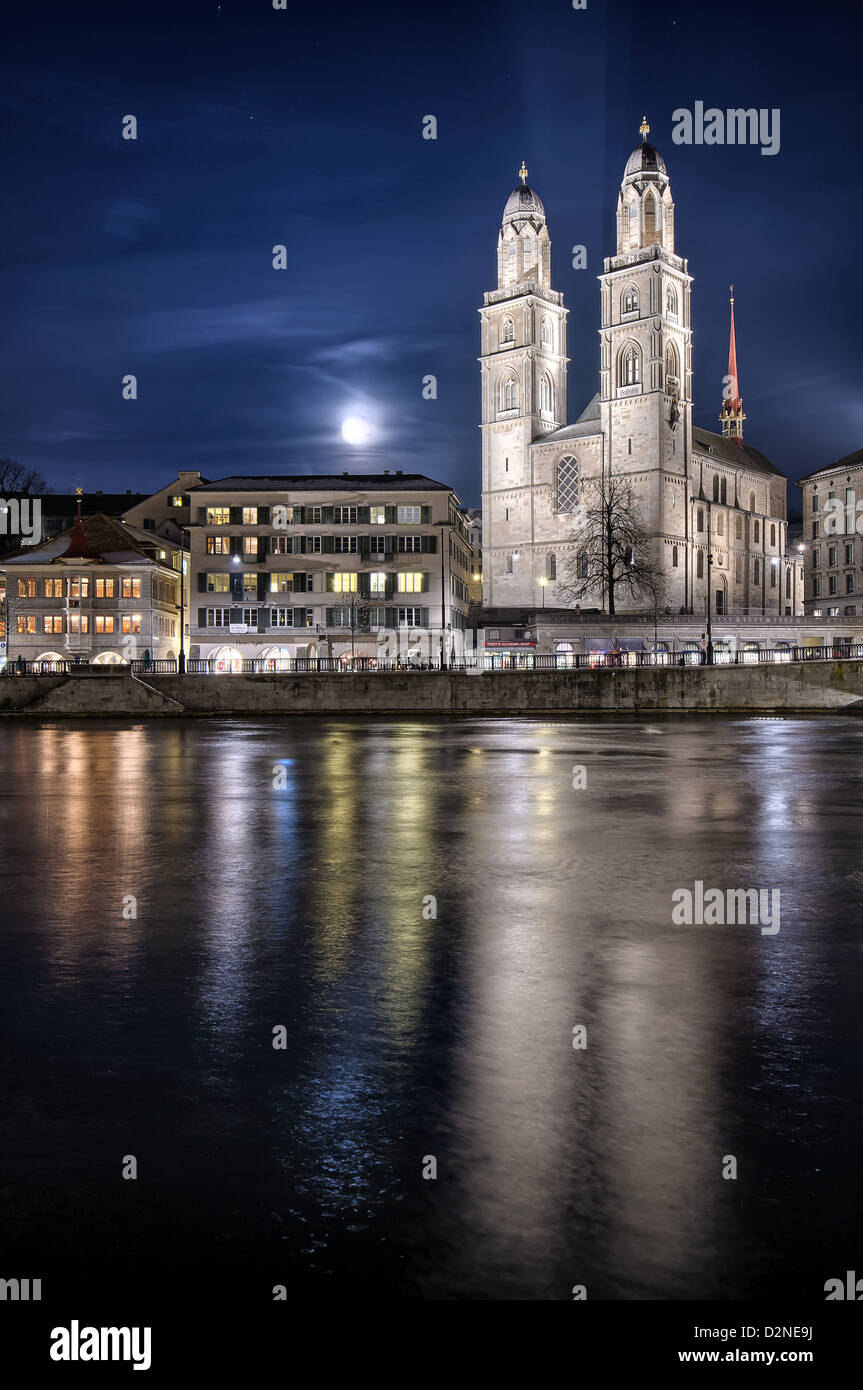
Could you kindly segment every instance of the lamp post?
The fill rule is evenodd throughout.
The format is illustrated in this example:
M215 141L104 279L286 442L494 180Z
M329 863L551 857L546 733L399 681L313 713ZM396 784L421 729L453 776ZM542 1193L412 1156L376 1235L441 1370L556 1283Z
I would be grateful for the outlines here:
M542 595L542 607L544 610L545 604L545 593L546 587L549 581L547 577L544 576L539 579Z
M186 659L184 643L185 572L185 542L184 532L181 525L180 530L180 600L179 604L180 624L180 643L178 661L178 674L186 674Z
M440 643L440 670L443 671L447 669L445 646L446 614L446 569L445 558L447 529L452 523L443 521L440 525L441 535L441 620Z

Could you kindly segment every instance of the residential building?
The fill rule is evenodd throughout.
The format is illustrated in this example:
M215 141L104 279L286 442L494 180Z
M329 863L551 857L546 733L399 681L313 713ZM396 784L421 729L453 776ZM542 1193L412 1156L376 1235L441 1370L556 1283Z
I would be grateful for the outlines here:
M805 560L805 611L808 616L828 618L863 616L863 465L863 448L829 466L816 471L801 480L803 495L803 553Z

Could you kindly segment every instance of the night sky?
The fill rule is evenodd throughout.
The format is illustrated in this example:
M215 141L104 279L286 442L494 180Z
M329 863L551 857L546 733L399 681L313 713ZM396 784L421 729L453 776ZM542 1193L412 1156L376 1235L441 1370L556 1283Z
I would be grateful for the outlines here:
M502 210L523 158L549 215L554 283L569 307L570 422L597 390L601 258L615 252L615 197L644 112L668 165L676 208L676 246L695 278L693 307L696 422L715 430L727 358L729 281L735 284L738 352L747 438L793 478L863 446L863 351L858 302L861 206L860 22L853 7L589 3L580 13L566 0L513 3L300 5L278 12L269 0L194 3L32 4L6 10L1 78L3 187L0 452L38 469L55 489L154 490L188 467L208 475L406 468L450 482L469 506L480 503L478 305L496 278L496 241ZM772 158L751 147L673 145L671 112L699 100L707 106L781 108L781 152ZM339 423L348 414L366 414L379 430L375 446L359 450L343 443ZM438 400L423 401L420 381L428 372L438 376ZM121 400L121 377L137 374L139 400ZM587 246L588 270L571 269L572 245ZM138 141L121 139L122 117L137 116ZM421 139L422 117L437 116L438 140ZM274 244L287 245L289 269L272 269Z

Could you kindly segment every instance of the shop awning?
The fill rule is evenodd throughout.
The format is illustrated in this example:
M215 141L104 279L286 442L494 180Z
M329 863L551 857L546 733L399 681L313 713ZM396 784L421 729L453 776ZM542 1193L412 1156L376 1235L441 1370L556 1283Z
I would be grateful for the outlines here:
M585 648L588 653L604 653L612 650L612 640L609 638L585 637L584 640Z
M639 652L647 650L643 639L640 637L636 638L622 638L618 639L619 650L627 652Z

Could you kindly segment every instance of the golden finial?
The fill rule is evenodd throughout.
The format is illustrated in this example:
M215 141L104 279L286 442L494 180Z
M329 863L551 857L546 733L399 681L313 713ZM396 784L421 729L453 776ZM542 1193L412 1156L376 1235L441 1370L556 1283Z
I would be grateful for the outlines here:
M730 301L733 306L734 300L734 287L732 283L729 287L730 291L731 299Z
M528 170L523 160L519 172L519 176L522 180L523 184L527 182L526 181L528 176Z
M642 135L643 141L646 141L647 134L649 133L650 129L646 116L643 115L641 124L639 128L640 132Z
M77 486L75 491L76 493L76 497L80 499L83 495L83 490L81 486Z

